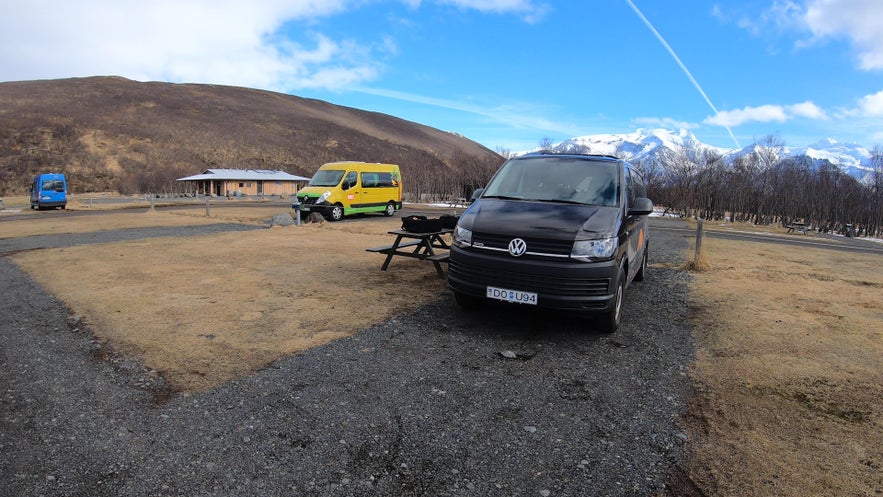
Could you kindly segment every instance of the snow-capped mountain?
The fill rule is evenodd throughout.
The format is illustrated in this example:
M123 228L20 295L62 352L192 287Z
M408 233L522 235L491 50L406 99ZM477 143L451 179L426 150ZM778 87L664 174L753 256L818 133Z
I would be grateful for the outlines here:
M690 132L684 129L673 131L662 129L638 129L634 133L589 135L571 138L553 146L552 151L562 153L587 153L613 155L631 161L645 161L654 159L665 150L676 152L688 148L715 151L729 161L741 156L753 153L758 145L753 144L740 149L730 149L715 147L702 143ZM845 172L861 180L866 179L871 171L870 161L872 154L866 147L853 143L841 143L831 139L826 139L805 147L795 148L784 147L782 151L784 157L806 156L814 161L826 160L839 167Z
M864 147L855 143L840 143L833 139L826 139L802 148L790 150L789 155L794 156L805 155L816 160L827 160L832 164L839 166L843 171L862 180L872 169L870 162L872 155L871 151Z
M602 134L577 137L566 140L552 148L556 152L587 153L613 155L631 161L640 161L652 159L665 149L675 151L687 148L693 148L714 150L723 155L727 155L731 150L712 147L701 142L691 133L684 129L674 132L663 129L639 129L635 132L626 134Z

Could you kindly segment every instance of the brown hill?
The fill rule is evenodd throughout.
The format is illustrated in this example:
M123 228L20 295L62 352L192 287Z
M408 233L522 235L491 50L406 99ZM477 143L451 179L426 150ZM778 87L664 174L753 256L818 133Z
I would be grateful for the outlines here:
M116 191L123 193L160 193L176 191L175 179L213 168L281 169L292 174L310 176L321 163L339 160L400 163L407 194L465 195L474 185L482 184L503 160L498 154L461 136L383 114L333 105L326 102L266 91L226 86L131 81L120 77L93 77L59 80L0 83L0 194L24 194L33 175L40 172L63 172L68 174L71 192Z

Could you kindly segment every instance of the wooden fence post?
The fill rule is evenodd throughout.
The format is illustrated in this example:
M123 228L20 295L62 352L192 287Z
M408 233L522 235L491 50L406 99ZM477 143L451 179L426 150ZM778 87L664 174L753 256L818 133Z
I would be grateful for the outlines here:
M701 261L701 247L704 235L704 222L702 218L699 218L697 224L697 228L695 246L695 251L693 265L696 268L700 267Z

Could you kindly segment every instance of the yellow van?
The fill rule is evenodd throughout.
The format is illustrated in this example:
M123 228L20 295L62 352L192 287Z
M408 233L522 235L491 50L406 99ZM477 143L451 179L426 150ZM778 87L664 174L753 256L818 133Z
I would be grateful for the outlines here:
M402 209L402 187L401 174L398 165L347 161L327 163L320 167L307 186L297 192L297 198L301 206L301 212L305 214L318 212L331 221L337 221L348 215L360 213L381 212L390 217L395 211Z

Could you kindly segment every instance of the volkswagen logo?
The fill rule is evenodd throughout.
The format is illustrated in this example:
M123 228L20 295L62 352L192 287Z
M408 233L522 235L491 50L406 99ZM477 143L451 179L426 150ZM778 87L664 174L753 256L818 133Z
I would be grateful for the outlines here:
M526 243L523 239L515 238L509 242L508 249L510 254L515 257L519 257L525 254L527 247Z

